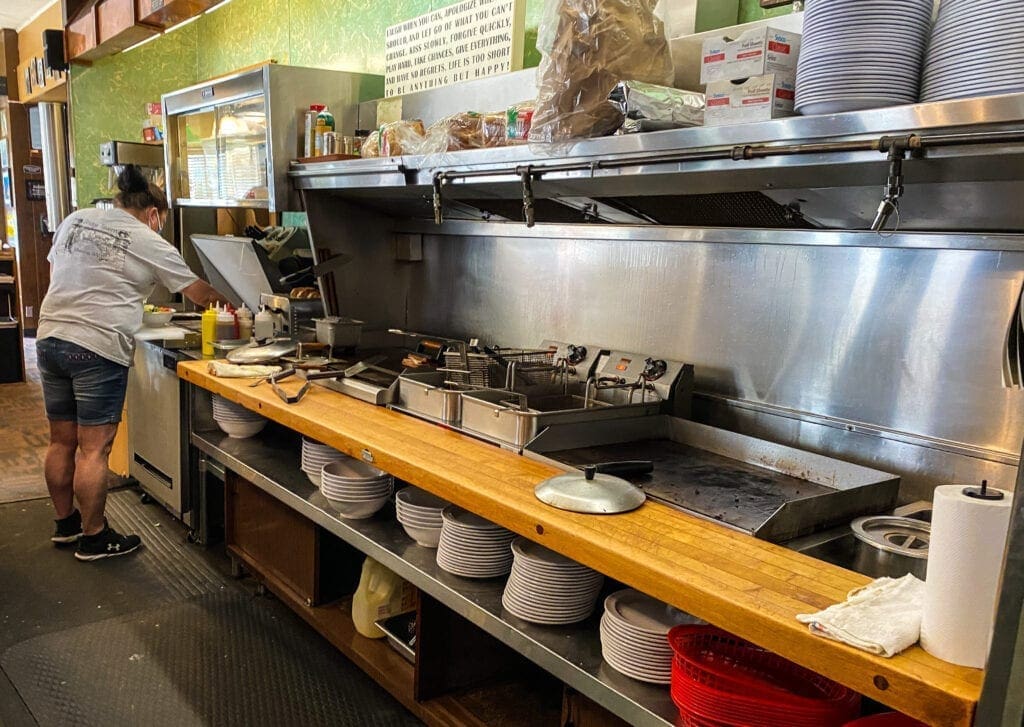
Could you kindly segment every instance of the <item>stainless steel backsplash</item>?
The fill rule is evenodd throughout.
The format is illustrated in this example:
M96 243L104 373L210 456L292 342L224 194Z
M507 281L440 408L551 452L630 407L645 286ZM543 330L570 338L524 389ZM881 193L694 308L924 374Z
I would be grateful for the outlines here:
M357 258L337 275L339 310L383 329L391 326L479 338L509 346L534 345L549 338L659 355L695 364L702 421L900 473L904 477L903 499L927 496L934 485L985 478L998 486L1012 488L1024 421L1024 394L1001 387L1001 351L1005 333L1024 275L1024 237L908 234L889 237L852 233L597 226L539 226L531 230L512 224L450 223L443 229L420 223L392 223L327 196L307 198L316 247L347 251ZM424 233L422 262L396 261L389 233L395 226Z

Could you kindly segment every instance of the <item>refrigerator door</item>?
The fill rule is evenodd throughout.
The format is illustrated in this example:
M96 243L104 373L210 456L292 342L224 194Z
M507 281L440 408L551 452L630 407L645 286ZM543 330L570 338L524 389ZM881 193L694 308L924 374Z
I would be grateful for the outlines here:
M60 223L70 214L70 209L68 145L66 129L66 107L63 103L41 102L39 108L42 153L47 215L47 226L50 232L55 232Z

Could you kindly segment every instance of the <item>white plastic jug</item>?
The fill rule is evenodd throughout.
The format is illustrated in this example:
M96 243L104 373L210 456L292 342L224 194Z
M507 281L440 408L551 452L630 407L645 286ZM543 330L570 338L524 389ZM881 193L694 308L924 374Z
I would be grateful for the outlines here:
M364 636L371 638L382 638L386 635L374 622L414 609L416 605L416 588L373 559L367 557L364 562L359 583L352 602L352 617L356 630Z

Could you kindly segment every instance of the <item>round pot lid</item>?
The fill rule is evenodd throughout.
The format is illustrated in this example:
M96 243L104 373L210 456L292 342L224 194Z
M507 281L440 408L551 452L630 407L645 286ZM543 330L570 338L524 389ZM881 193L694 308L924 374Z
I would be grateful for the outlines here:
M910 518L895 516L869 516L855 519L851 524L851 528L856 538L872 546L884 551L919 559L927 559L930 539L930 523Z
M583 472L574 472L558 475L542 482L536 487L535 494L540 501L557 508L569 511L592 514L613 514L631 511L641 506L646 501L646 496L642 490L626 480L612 475L597 473L593 467L586 467Z

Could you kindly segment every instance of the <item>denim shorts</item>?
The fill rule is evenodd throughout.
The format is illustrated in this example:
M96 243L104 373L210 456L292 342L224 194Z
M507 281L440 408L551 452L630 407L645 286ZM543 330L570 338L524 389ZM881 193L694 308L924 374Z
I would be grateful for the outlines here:
M37 342L38 366L42 382L46 413L49 420L60 421L75 421L84 427L120 423L125 397L129 368L105 358L76 344L55 338L45 338Z

